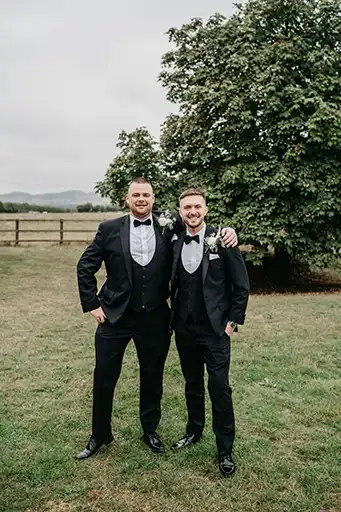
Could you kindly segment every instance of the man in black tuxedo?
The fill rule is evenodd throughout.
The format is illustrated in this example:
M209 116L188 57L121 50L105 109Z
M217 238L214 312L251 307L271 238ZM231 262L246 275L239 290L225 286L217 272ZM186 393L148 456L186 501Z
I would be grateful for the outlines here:
M183 373L186 382L185 393L188 412L186 435L172 446L173 450L179 450L199 442L202 436L205 420L204 364L208 373L208 388L212 404L213 424L218 452L219 468L225 477L234 473L235 465L231 455L235 432L234 416L229 378L230 352L230 336L239 324L243 324L249 295L249 281L247 271L239 249L222 247L219 243L209 249L208 236L216 234L215 230L205 225L204 218L208 211L203 193L197 189L189 189L180 196L180 214L188 231L180 234L178 239L174 244L173 264L171 282L171 298L174 317L173 321L176 343Z
M130 214L119 218L108 220L100 224L94 240L81 257L77 265L79 291L83 311L91 313L98 323L98 327L95 336L96 364L94 372L93 396L92 434L86 448L75 458L84 459L96 454L101 447L110 443L113 439L111 428L111 419L114 390L120 374L125 349L131 338L135 342L140 368L140 420L144 434L143 439L152 451L160 453L164 451L164 446L156 432L161 416L162 379L165 361L169 350L170 338L169 322L170 312L167 300L169 296L169 284L172 265L172 241L175 229L161 229L156 216L152 214L154 199L153 190L149 182L144 178L136 178L131 182L126 199L130 209ZM100 269L102 262L105 263L107 279L97 296L96 272ZM226 243L237 244L237 239L234 230L227 229L225 236Z

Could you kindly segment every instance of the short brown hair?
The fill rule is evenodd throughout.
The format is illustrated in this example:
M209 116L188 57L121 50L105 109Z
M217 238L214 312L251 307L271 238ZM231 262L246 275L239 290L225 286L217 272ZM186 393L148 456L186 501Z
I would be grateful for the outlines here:
M152 188L152 186L149 180L146 178L142 176L138 177L136 177L131 180L128 187L129 188L131 184L135 183L142 184L149 184Z
M179 202L186 197L191 196L202 196L206 203L206 198L204 194L201 189L195 188L190 188L185 190L181 193L181 194L179 198Z

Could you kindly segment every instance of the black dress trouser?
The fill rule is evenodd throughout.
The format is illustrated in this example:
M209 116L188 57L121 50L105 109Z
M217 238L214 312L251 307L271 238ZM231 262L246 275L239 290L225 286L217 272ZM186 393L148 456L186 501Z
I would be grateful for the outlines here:
M99 441L109 438L111 434L111 419L114 393L116 384L120 375L124 353L130 339L134 341L139 362L140 376L140 420L144 433L151 433L155 431L160 421L161 413L162 384L164 365L169 349L170 342L169 325L169 308L166 302L161 306L149 312L145 311L135 312L130 310L125 312L121 319L113 325L106 321L98 326L95 336L96 364L94 372L93 395L92 435Z
M185 378L185 393L188 412L188 419L186 431L188 435L201 435L205 425L205 402L204 369L205 363L208 374L208 389L212 405L213 428L216 438L218 452L232 453L235 432L234 413L232 399L232 390L229 383L230 347L230 338L225 334L221 336L216 335L208 321L201 324L193 321L190 316L186 321L176 315L174 323L175 337L183 374Z

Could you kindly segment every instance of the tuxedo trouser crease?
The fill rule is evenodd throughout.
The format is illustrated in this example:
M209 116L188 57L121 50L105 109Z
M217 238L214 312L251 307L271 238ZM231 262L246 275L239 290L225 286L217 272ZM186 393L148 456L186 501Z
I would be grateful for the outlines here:
M207 323L203 324L193 323L190 318L185 321L177 317L174 322L176 342L183 374L185 378L185 392L188 415L186 431L188 435L201 435L205 422L205 400L204 369L205 363L208 375L208 389L212 405L212 424L215 435L218 452L231 453L235 435L235 428L232 398L232 390L229 384L230 346L230 339L225 333L222 337L215 334L211 326Z
M96 365L94 370L93 393L92 432L97 440L106 440L111 434L111 418L115 388L121 372L124 354L129 341L133 339L136 349L139 362L140 378L140 419L143 431L147 433L155 432L161 417L161 407L163 371L170 344L169 325L169 306L165 304L150 312L144 311L139 312L127 311L119 321L113 325L106 321L98 326L95 336Z

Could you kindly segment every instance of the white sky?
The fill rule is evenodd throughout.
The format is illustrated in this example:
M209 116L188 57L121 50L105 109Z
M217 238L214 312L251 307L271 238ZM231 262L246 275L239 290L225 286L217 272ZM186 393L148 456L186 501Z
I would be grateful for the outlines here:
M56 192L68 189L92 190L96 181L103 179L107 167L116 153L117 136L122 129L130 131L143 124L156 136L165 117L174 107L165 100L165 91L157 81L162 55L170 48L165 33L172 26L179 27L194 17L206 18L217 11L229 16L233 9L232 0L174 0L168 3L157 0L96 0L0 0L0 194L18 190L31 193Z

